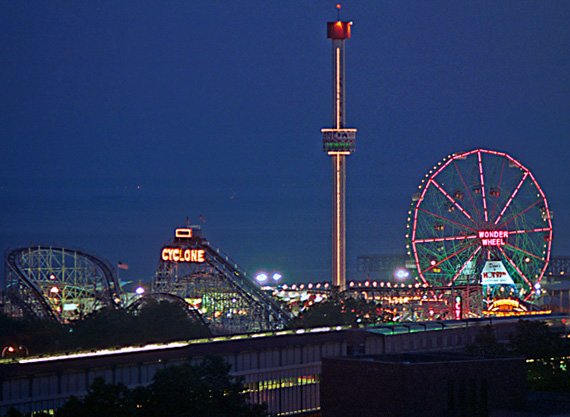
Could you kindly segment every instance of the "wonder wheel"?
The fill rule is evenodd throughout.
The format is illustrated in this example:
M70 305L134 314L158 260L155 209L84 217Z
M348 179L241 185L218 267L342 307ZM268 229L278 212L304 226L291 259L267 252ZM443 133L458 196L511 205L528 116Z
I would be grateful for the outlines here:
M418 279L432 286L444 286L481 284L486 288L487 294L501 292L501 298L515 297L526 300L531 299L539 287L550 258L552 235L551 215L545 195L531 172L518 161L505 153L481 149L452 155L440 162L428 173L414 196L408 221L407 242L408 251L417 269Z

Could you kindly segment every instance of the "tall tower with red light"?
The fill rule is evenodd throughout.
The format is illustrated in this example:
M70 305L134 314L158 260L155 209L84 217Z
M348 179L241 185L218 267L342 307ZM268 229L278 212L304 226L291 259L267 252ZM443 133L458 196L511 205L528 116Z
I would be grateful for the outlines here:
M356 129L345 127L345 40L350 38L352 22L344 22L339 20L334 22L327 22L327 38L332 39L332 128L321 129L323 136L323 151L332 157L332 284L342 291L346 285L346 220L345 207L346 175L345 158L355 151L355 145ZM340 5L336 5L339 10Z

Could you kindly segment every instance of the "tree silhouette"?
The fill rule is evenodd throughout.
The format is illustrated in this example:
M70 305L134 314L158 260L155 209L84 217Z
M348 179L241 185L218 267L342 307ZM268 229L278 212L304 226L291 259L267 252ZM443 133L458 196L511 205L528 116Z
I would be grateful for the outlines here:
M235 380L229 375L230 367L221 357L209 355L200 363L196 365L185 364L178 366L168 367L158 372L149 388L151 393L150 398L149 416L203 416L222 417L226 416L241 417L259 417L268 415L264 406L247 404L241 380Z
M130 311L124 309L104 308L81 319L63 325L51 320L31 318L32 317L14 318L0 313L0 350L12 345L18 357L27 353L35 354L84 349L126 346L153 342L157 343L206 337L211 335L209 329L189 316L184 304L167 301L157 302L152 300L143 304L138 310ZM26 348L19 349L20 345Z
M513 352L527 358L527 377L531 390L561 392L566 393L570 392L570 339L562 338L560 333L552 330L544 321L519 320L515 334L511 336L510 345Z
M490 355L495 356L507 355L509 353L505 345L498 341L492 326L487 325L479 329L478 333L475 336L474 342L466 347L466 351L469 353L484 356Z
M151 384L147 387L138 387L132 390L121 384L107 384L100 378L95 379L86 397L82 400L73 397L62 407L55 412L55 417L161 417L165 416L180 417L267 417L266 405L248 404L242 381L229 375L230 367L220 356L207 355L201 363L194 365L188 363L176 366L169 366L157 372Z
M73 397L59 409L55 413L56 417L75 417L79 416L86 417L118 416L125 417L135 417L137 414L137 408L132 396L132 392L123 384L118 384L114 385L105 383L103 378L97 377L88 391L88 395L82 400Z
M525 320L519 320L515 332L511 335L508 344L498 342L491 326L486 326L480 329L473 343L466 348L467 352L484 355L498 355L521 356L527 358L527 380L531 390L542 391L561 392L565 393L570 392L570 340L566 338L560 338L561 334L551 328L543 321Z
M377 323L383 321L381 305L374 302L369 302L363 299L351 297L334 289L326 300L308 307L300 312L298 316L291 320L288 324L288 328L307 328L323 326L344 325L369 324Z

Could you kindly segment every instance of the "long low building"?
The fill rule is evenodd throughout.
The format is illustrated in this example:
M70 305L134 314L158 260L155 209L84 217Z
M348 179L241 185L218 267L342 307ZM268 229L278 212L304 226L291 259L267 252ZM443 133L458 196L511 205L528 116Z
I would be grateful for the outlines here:
M131 388L150 383L157 371L166 366L188 362L197 363L207 354L221 355L231 366L233 375L242 377L252 402L266 402L271 413L281 416L320 412L321 359L327 357L458 350L473 342L481 327L491 323L499 340L506 340L514 331L518 318L488 319L386 325L361 328L333 327L232 336L112 349L59 354L3 360L0 365L0 415L5 414L10 407L26 412L57 409L72 396L83 397L95 378L102 377L109 383L122 383ZM553 320L560 318L535 316L532 319Z

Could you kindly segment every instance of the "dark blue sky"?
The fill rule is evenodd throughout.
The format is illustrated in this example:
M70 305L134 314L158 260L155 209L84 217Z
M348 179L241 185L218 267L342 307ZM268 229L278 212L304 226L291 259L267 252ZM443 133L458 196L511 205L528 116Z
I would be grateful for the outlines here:
M330 41L326 39L325 21L337 19L333 1L209 1L135 2L4 1L0 15L0 237L1 249L38 242L79 246L131 267L121 278L148 280L157 266L160 247L187 218L203 227L205 236L252 274L261 268L281 269L288 281L330 280L331 162L321 150L320 128L331 126ZM569 1L353 1L344 1L340 17L354 22L351 40L347 41L347 124L358 128L357 152L348 158L347 181L348 279L355 269L358 254L403 253L406 221L412 193L430 168L448 154L481 147L507 152L530 169L545 192L554 215L554 254L570 255L570 5Z

